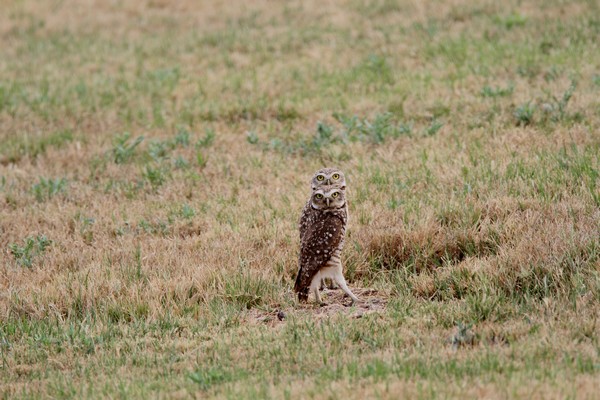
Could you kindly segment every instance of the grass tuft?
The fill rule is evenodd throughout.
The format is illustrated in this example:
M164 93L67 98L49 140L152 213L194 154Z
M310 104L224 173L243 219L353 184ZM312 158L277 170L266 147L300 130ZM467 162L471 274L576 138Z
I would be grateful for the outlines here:
M113 159L116 164L123 164L128 162L135 156L135 152L140 143L144 140L144 136L140 136L130 142L131 134L127 132L119 136L116 136L113 141L113 147L111 151L113 156Z
M46 201L58 194L65 191L67 186L67 180L64 178L59 178L53 179L49 178L45 178L39 177L39 183L33 185L31 190L37 201L40 202Z
M519 126L528 126L534 122L534 114L536 109L535 105L530 102L527 102L517 107L514 112L514 116L516 120L516 124Z
M26 238L22 246L15 243L9 244L9 250L17 265L24 267L31 268L35 259L43 255L46 250L53 242L44 235L39 235L37 236L31 236Z

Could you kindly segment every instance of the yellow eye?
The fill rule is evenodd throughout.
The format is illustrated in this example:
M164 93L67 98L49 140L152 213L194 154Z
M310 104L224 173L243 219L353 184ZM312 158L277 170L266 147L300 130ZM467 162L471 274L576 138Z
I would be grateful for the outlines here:
M326 178L322 175L318 175L317 178L318 181L322 181Z
M332 178L335 180L338 180L340 177L340 175L336 173L337 174L333 174Z
M323 197L323 195L319 193L320 194L316 194L315 197L318 199L322 199Z
M340 195L339 194L338 192L334 192L332 195L333 198L336 198Z

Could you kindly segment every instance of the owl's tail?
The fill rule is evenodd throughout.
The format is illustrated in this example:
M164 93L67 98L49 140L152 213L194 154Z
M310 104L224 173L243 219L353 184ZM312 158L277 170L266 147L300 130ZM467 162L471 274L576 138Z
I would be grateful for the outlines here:
M294 290L297 294L298 292L298 297L299 301L304 302L308 300L309 288L310 287L304 286L303 286L301 280L302 282L300 271L299 271L295 281Z
M306 302L308 299L308 294L309 296L308 289L309 288L306 288L298 292L298 300L301 302Z

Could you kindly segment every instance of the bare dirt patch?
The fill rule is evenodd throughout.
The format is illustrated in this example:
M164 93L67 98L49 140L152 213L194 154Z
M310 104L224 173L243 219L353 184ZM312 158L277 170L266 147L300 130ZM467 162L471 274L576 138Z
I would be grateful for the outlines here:
M357 295L360 301L354 305L350 305L350 300L341 289L329 289L325 288L321 293L325 305L318 305L311 296L308 303L302 304L298 304L292 308L287 308L277 309L273 311L267 311L256 309L251 310L250 319L257 322L268 323L274 325L280 322L284 322L291 314L312 314L319 319L343 314L351 316L353 318L361 318L366 315L385 311L389 299L386 294L375 289L367 288L352 288L353 292Z
M306 308L312 310L319 317L327 317L339 314L347 314L355 318L360 318L368 314L381 312L385 310L388 300L382 293L374 289L365 288L363 289L353 289L353 291L358 297L360 301L352 306L350 306L350 300L341 289L324 289L323 296L324 306L320 306L312 304ZM305 309L301 305L300 309Z

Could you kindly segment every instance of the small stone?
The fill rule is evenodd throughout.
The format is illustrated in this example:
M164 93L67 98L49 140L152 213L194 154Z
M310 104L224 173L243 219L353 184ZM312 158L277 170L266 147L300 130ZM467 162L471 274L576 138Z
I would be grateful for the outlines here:
M285 319L286 318L286 314L282 311L280 309L277 313L277 317L279 321L281 321Z

